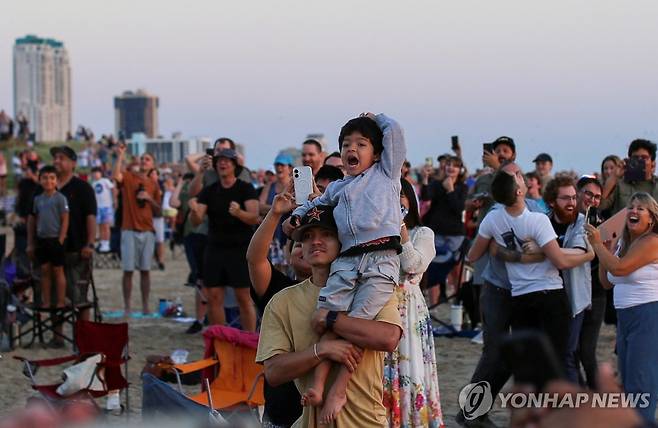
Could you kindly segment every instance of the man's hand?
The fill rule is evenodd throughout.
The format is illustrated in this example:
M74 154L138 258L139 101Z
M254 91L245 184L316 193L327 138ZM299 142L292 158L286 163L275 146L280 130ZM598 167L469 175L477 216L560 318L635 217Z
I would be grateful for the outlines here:
M127 147L125 144L121 143L122 144L117 144L115 147L116 152L119 157L123 157L125 154Z
M200 169L203 173L204 172L211 169L212 167L212 156L206 154L201 158L200 163Z
M488 166L494 169L495 170L499 169L500 165L499 159L498 158L496 154L492 152L484 151L482 158L484 165Z
M229 208L228 210L229 214L235 217L238 217L241 210L240 204L234 201L233 201L229 204Z
M538 254L543 253L540 246L532 239L530 238L523 241L523 246L522 246L524 254Z
M298 222L298 218L294 216L291 216L282 223L282 229L284 233L288 236L291 236L294 231L297 227L298 225L297 223L293 225L292 220L294 217L296 222Z
M153 199L149 193L147 191L143 190L137 194L137 199L140 200L147 202L151 202L154 200Z
M311 323L313 329L318 335L322 335L326 330L326 317L329 311L326 309L318 308L314 313L312 318Z
M86 246L81 249L81 257L84 259L91 259L93 256L93 249L88 246Z
M352 373L355 371L362 358L362 350L349 342L341 339L335 340L326 340L318 343L317 348L319 356L324 359L329 359L338 363L342 364Z
M281 215L291 212L296 206L293 195L287 192L285 192L275 196L272 203L271 209L274 214Z

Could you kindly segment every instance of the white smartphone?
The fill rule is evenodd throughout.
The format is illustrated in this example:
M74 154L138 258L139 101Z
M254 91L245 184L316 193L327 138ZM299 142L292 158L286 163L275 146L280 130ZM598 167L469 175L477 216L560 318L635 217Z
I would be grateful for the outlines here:
M313 193L313 188L312 184L313 180L313 175L311 167L307 166L293 168L293 179L295 194L295 200L298 205L301 205L307 201L308 201L309 195Z

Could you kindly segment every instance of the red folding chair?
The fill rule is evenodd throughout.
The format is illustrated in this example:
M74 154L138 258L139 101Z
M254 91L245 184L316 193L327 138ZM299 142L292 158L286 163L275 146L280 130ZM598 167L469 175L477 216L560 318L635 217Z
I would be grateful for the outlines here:
M13 357L23 362L25 366L24 373L30 378L32 388L39 392L43 397L50 401L77 399L83 397L99 398L105 396L111 391L119 390L121 392L125 391L125 408L129 413L130 407L127 378L129 354L128 339L128 323L113 324L99 323L89 321L77 320L75 327L75 341L78 353L70 356L39 360L31 360L17 356ZM104 354L104 361L98 365L97 372L103 369L104 387L102 391L93 391L85 388L72 396L61 397L56 391L61 384L38 385L35 378L36 371L40 367L49 367L71 362L76 363L93 354Z

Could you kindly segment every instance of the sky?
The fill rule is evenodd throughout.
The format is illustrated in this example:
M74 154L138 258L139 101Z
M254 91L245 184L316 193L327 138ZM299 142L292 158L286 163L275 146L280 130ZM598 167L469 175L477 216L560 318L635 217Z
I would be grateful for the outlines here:
M29 33L64 41L72 63L73 124L91 127L96 134L114 132L113 97L127 90L144 89L160 97L160 133L166 136L177 130L188 136L228 136L245 145L248 166L268 168L280 148L300 145L308 133L325 133L329 151L336 150L339 130L346 121L364 111L383 112L399 121L405 131L409 158L415 165L450 150L450 136L459 135L469 169L480 167L481 145L505 134L515 139L522 168L529 169L538 152L551 153L557 168L591 172L599 168L601 159L609 153L624 155L630 141L636 138L658 139L658 2L646 0L629 2L611 1L444 0L424 1L255 1L195 0L187 2L164 0L25 0L4 3L0 24L0 107L13 114L12 51L14 40Z

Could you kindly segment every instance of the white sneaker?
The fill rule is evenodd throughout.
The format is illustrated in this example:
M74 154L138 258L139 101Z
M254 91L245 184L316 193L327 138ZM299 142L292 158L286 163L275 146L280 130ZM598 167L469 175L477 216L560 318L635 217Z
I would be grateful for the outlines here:
M121 408L120 397L119 391L112 391L107 395L106 408L108 410L116 410Z
M481 330L476 336L471 339L472 344L473 343L482 345L483 343L483 333Z

